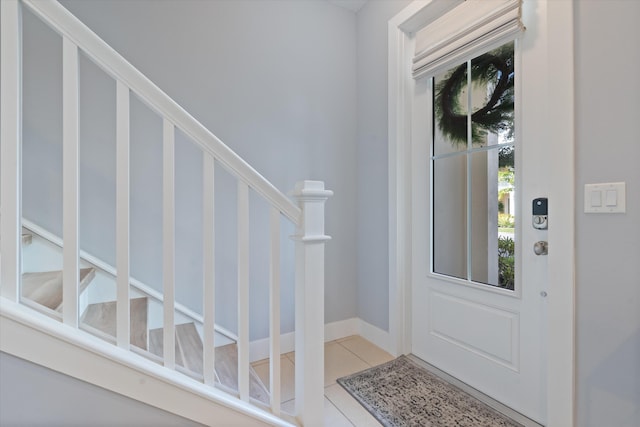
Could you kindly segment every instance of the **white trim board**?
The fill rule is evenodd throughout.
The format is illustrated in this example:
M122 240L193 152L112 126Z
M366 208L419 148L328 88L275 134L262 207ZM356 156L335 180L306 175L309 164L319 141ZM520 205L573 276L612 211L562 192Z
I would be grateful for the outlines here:
M395 355L392 347L391 337L389 333L359 318L351 318L341 321L333 322L325 325L325 342L333 341L354 335L358 335L391 354Z
M549 294L546 323L547 347L547 426L552 427L568 427L574 425L575 391L575 223L575 162L574 158L575 134L574 57L573 2L561 2L549 0L538 0L539 18L546 21L547 40L554 40L547 47L549 74L552 66L556 77L548 80L546 87L541 87L553 101L549 104L547 113L550 135L556 142L557 150L549 159L549 175L554 184L547 195L553 201L554 233L549 239L554 248L548 255ZM421 0L413 2L388 22L388 89L389 149L389 307L390 339L396 351L391 354L411 353L411 223L410 219L411 199L407 196L411 194L410 163L410 124L412 78L410 72L410 66L413 55L413 34L426 24L430 15L436 16L443 11L444 0Z

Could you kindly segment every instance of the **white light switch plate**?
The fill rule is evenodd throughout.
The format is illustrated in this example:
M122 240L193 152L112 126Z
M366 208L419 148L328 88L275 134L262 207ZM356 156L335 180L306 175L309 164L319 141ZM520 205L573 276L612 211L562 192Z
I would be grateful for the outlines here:
M584 191L584 213L626 213L626 186L625 182L617 182L614 183L585 184Z

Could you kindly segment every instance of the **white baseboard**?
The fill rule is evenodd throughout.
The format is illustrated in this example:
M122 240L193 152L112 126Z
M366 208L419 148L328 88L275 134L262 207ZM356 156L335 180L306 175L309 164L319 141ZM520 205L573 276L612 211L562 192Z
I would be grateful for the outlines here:
M350 336L354 335L358 335L360 331L360 324L361 320L358 318L351 318L340 321L329 323L325 325L325 342L328 342L344 338Z
M250 353L250 362L252 363L256 361L266 359L270 357L269 338L265 338L250 342L249 355ZM290 332L281 335L280 340L281 349L280 353L283 354L294 351L294 332Z
M342 321L334 322L325 325L325 342L341 339L353 335L358 335L386 351L393 354L391 343L391 337L389 333L359 318L351 318Z
M397 356L396 351L392 342L392 338L390 333L379 328L378 327L366 322L362 319L358 319L360 323L359 335L392 355Z
M354 335L359 335L384 350L392 354L391 338L389 333L356 317L325 324L324 338L324 342L328 342L348 337ZM250 342L250 361L252 362L264 359L269 358L269 338L257 340ZM295 350L295 346L294 332L281 334L281 355Z

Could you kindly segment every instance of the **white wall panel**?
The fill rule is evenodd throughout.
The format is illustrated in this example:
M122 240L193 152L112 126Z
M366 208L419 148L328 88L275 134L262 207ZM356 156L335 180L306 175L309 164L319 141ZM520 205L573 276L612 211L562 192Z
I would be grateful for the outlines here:
M455 345L514 369L518 368L517 352L519 336L519 314L438 292L433 292L429 298L431 334ZM477 325L483 325L482 329Z

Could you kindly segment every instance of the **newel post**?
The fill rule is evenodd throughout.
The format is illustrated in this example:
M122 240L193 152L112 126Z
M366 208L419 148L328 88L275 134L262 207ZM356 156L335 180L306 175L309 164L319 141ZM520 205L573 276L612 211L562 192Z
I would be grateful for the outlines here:
M296 265L295 278L295 373L296 417L307 427L321 426L323 422L324 394L324 252L325 242L331 238L324 234L324 203L334 192L324 189L324 183L320 181L303 181L297 183L292 195L297 201L302 213L302 218L294 236Z

